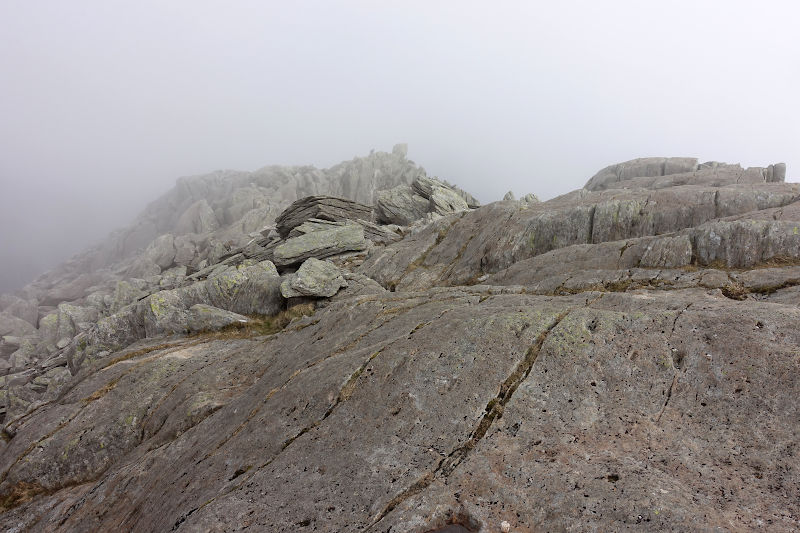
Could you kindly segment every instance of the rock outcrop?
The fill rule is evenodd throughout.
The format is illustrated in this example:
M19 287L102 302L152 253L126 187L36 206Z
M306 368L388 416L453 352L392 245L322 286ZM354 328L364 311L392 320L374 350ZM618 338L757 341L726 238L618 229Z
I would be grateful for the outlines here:
M445 215L478 207L479 203L471 196L457 188L436 179L424 177L419 177L409 186L403 185L378 193L376 201L376 214L378 222L385 224L409 225L431 213L438 215Z
M350 251L360 251L367 248L367 242L364 236L364 228L357 224L346 224L336 227L307 233L286 239L274 249L274 260L276 265L283 266L301 263L311 257L320 259Z
M279 235L285 239L293 229L312 219L333 222L351 220L362 220L371 221L373 217L371 207L351 201L339 198L324 196L312 196L298 199L276 218L276 228Z
M350 202L314 191L277 217L277 226L262 226L228 247L218 240L257 206L274 205L255 183L213 201L200 194L134 257L84 272L78 259L40 285L0 298L0 418L0 527L17 531L338 531L427 533L434 531L796 531L800 526L800 471L796 454L800 400L800 184L784 183L785 165L750 168L685 158L647 158L610 166L588 181L586 188L543 202L529 195L480 207L456 188L419 174L400 145L393 152L328 169Z

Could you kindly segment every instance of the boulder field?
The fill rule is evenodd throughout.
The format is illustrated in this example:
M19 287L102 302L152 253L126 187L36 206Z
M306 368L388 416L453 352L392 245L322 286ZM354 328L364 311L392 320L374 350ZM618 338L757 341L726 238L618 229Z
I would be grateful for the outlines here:
M470 195L408 162L404 144L389 153L379 153L325 170L273 168L255 185L234 176L184 180L128 228L109 237L114 246L147 226L149 241L102 257L92 249L12 295L0 295L0 417L0 528L9 531L343 531L367 532L622 531L797 531L800 527L800 327L800 185L785 182L785 164L753 168L686 158L645 158L609 166L590 179L585 188L540 203L533 195L481 205ZM218 238L243 230L245 217L261 223L225 247ZM299 183L310 193L297 198L279 196Z

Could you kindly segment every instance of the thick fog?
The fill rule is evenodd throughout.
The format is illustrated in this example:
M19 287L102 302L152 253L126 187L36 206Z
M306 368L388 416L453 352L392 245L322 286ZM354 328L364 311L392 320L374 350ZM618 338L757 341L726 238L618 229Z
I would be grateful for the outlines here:
M598 169L615 162L643 156L688 156L760 166L786 161L789 179L800 176L800 49L797 2L705 1L673 2L493 2L169 1L121 2L106 0L16 2L0 2L0 291L10 290L130 221L150 201L170 188L177 177L226 168L252 170L271 163L328 165L407 141L410 157L431 173L462 186L484 202L500 199L509 188L519 196L532 191L544 199L582 186Z

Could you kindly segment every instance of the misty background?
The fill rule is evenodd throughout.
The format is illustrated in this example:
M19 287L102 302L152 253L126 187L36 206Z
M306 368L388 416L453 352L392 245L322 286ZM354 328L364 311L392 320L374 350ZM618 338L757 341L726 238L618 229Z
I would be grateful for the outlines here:
M130 222L146 204L171 188L178 177L224 169L253 170L269 164L313 164L323 168L375 149L389 151L395 142L409 143L409 157L434 174L471 192L484 203L500 199L510 188L518 197L532 191L543 200L582 186L597 170L612 163L643 156L689 156L759 166L786 161L788 181L800 176L800 40L800 9L795 2L684 1L676 2L545 2L192 1L186 0L121 2L109 0L35 1L3 0L0 11L0 293L25 284L45 270Z

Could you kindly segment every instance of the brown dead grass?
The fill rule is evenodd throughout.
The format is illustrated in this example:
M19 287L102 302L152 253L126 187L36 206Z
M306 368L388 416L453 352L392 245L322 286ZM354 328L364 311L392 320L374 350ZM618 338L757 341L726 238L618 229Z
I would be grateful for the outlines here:
M0 514L20 505L28 502L38 495L48 492L44 487L37 483L31 483L22 481L14 485L8 493L0 497Z
M313 303L305 303L293 306L273 316L266 316L258 315L248 316L249 322L233 324L220 330L211 332L202 332L191 337L214 340L242 339L275 334L283 330L294 320L306 316L312 316L316 308Z

